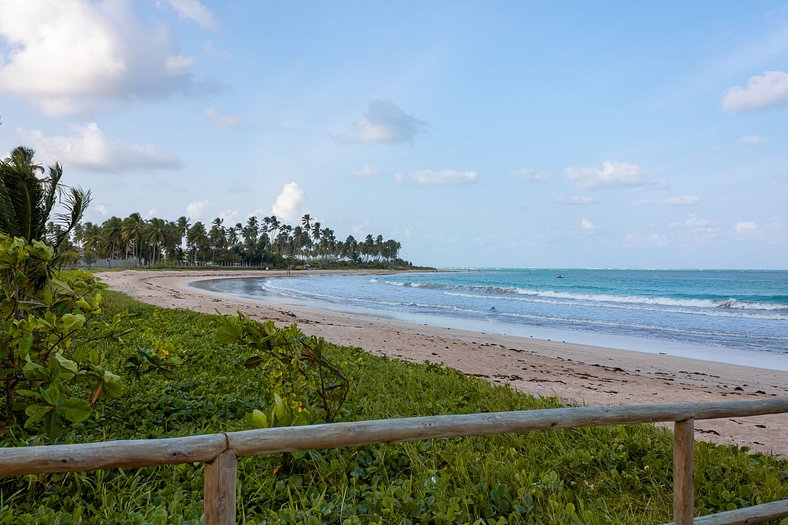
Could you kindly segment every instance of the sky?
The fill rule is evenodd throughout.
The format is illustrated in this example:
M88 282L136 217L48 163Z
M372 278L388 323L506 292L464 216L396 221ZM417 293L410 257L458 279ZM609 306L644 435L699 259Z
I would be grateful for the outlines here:
M220 216L228 225L273 214L293 225L307 212L341 238L379 234L402 242L401 256L417 264L443 267L788 268L788 2L715 0L647 2L611 1L314 1L272 2L256 0L0 0L0 155L22 144L34 148L38 162L63 164L65 184L91 189L94 200L84 219L97 222L134 213L174 220L183 215L206 223Z

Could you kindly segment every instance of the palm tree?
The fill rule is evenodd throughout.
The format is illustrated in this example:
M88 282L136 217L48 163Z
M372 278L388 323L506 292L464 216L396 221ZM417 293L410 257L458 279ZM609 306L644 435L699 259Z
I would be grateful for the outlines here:
M83 229L83 233L82 237L83 241L83 252L87 253L91 253L94 257L98 257L100 255L101 245L101 230L99 226L91 222L85 222Z
M306 261L306 255L310 250L312 246L312 240L310 236L312 220L311 214L305 214L302 218L302 231L298 233L301 238L299 243L304 250L303 254L304 256L304 261Z
M130 247L133 247L133 254L139 262L141 255L142 241L144 234L144 222L141 216L138 212L134 212L122 221L121 230L121 239L124 243L126 247L126 258L128 259Z
M248 218L246 226L242 228L241 232L244 242L244 251L247 256L247 263L252 264L257 257L256 249L258 245L258 237L261 237L258 220L254 215ZM267 233L262 236L267 240Z
M180 244L183 245L183 240L187 237L190 224L190 219L184 216L182 216L177 219L176 223L179 230L181 239Z
M358 257L358 243L353 235L349 235L346 239L343 244L342 255L348 259L352 261L356 261Z
M28 242L34 240L47 241L57 250L81 219L91 200L90 192L79 188L69 188L60 183L63 174L62 167L59 163L49 167L49 177L39 179L36 174L44 174L44 168L33 162L34 150L20 146L13 150L10 156L0 161L0 231L14 237L22 237ZM52 229L55 235L51 238L47 238L47 224L58 200L65 211L54 215L55 223L60 227Z
M196 266L198 252L203 258L209 244L209 238L205 228L202 222L198 221L189 228L187 236L187 245L191 251L192 259L192 264Z
M361 247L362 254L365 256L365 261L368 261L371 256L374 255L374 241L370 233L365 238L365 239Z
M146 239L151 245L153 251L152 258L152 264L155 264L157 259L157 255L161 250L161 246L165 243L167 235L167 226L164 220L159 218L152 218L147 224Z
M116 249L122 242L122 221L119 217L113 216L102 224L101 228L102 230L102 240L104 244L110 248L108 258L112 259L116 258Z
M212 223L212 226L208 234L211 245L212 253L212 261L214 263L216 251L224 249L226 245L226 229L223 225L223 219L219 218L215 218Z

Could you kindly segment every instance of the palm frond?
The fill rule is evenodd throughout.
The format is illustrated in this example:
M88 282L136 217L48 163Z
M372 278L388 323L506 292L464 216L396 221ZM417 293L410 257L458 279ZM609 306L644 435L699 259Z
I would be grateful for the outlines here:
M55 240L54 247L56 251L74 228L81 220L91 201L92 197L90 190L85 190L79 187L71 187L64 191L62 196L61 203L65 210L65 212L56 215L56 223L63 228Z

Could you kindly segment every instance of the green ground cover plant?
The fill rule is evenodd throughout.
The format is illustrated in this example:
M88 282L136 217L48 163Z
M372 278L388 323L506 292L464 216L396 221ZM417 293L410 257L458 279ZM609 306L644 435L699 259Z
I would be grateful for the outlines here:
M238 522L252 524L485 524L522 523L655 524L669 521L672 496L672 440L668 431L647 425L586 428L348 448L239 459ZM119 314L134 331L106 348L106 368L124 375L122 394L96 405L88 417L64 428L58 442L69 443L125 439L156 438L246 429L256 426L255 411L268 415L276 410L278 397L290 411L314 405L313 398L283 395L282 385L270 379L275 362L247 368L261 353L260 346L245 342L230 344L217 335L227 318L153 307L116 293L106 292L100 316L108 320ZM0 524L33 523L60 524L82 523L200 524L203 506L203 466L187 465L0 478ZM559 407L557 399L536 399L432 363L412 364L369 355L358 348L336 346L324 341L321 354L345 373L349 390L336 420L354 420ZM697 443L695 488L698 513L705 514L788 497L788 461L734 447ZM1 437L1 446L22 446L41 442L34 430L12 425ZM312 417L325 417L317 409Z

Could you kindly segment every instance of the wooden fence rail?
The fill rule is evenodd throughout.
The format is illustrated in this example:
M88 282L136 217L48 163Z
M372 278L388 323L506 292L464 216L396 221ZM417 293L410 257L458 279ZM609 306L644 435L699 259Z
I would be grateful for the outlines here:
M788 412L788 397L762 400L690 404L584 407L379 420L253 430L163 439L114 441L65 445L7 448L0 448L0 475L18 475L205 462L205 525L235 524L237 457L339 447L452 437L484 435L575 427L674 421L674 524L734 525L756 523L788 516L788 499L693 519L694 420L763 415Z

